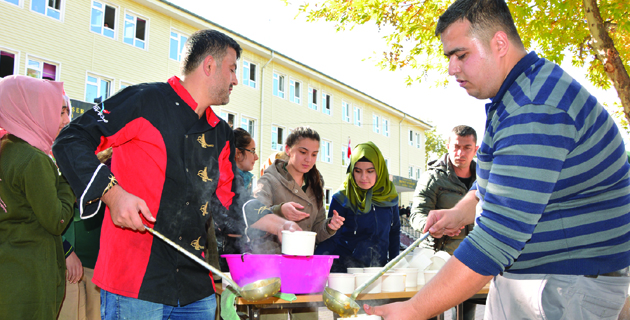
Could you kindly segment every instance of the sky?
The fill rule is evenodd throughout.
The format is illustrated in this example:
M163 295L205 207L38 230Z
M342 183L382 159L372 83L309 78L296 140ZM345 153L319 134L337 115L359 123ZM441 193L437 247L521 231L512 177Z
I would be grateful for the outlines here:
M314 22L306 22L306 13L299 14L299 6L303 1L290 1L288 6L281 0L168 0L173 3L228 29L302 63L367 94L391 106L437 127L437 131L446 138L452 128L458 125L470 125L481 137L485 126L485 118L484 105L490 100L479 100L469 96L455 81L451 81L446 87L436 86L436 77L431 76L420 84L406 85L405 79L413 70L388 71L376 66L377 59L381 56L385 48L384 32L371 22L353 29L337 32L334 23L321 20ZM602 102L611 104L619 100L614 89L606 91L594 88L584 77L585 71L572 67L568 58L561 65L567 72L583 85Z

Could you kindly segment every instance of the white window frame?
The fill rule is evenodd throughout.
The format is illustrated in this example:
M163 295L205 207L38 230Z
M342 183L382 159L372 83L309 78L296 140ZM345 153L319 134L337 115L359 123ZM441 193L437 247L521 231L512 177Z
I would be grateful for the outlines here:
M257 119L255 118L244 115L241 115L241 116L238 128L239 127L244 129L251 135L252 139L255 139L256 137L257 123ZM252 128L251 132L250 130L249 132L249 128L244 128L243 125L243 121L245 120L251 122Z
M59 81L60 79L60 75L61 63L57 62L31 55L27 54L26 56L25 67L24 75L28 75L29 63L30 60L35 61L41 63L40 75L38 79L43 79L43 65L44 63L56 66L55 71L55 77L54 81Z
M186 42L190 37L188 34L181 32L177 29L171 28L169 35L169 59L179 62L181 62L183 49ZM178 51L176 59L173 59L173 57L171 57L172 42L173 40L177 41ZM173 32L177 36L175 37L173 36Z
M319 89L315 88L316 87L309 86L308 89L308 108L317 111L319 110L319 97L318 92L319 94ZM315 103L313 103L313 99L315 99Z
M224 120L225 122L229 124L229 115L233 115L233 119L232 128L240 127L236 125L239 124L240 126L240 122L238 120L238 113L230 110L225 109L221 109L221 110L218 115L219 117L220 118Z
M289 79L289 100L294 103L301 105L301 99L302 93L301 95L302 86L302 82L298 80L293 79ZM296 90L296 83L298 88Z
M359 127L362 127L362 108L358 107L359 106L354 106L353 109L353 124Z
M86 72L85 84L84 97L83 95L84 101L85 101L89 103L94 103L94 101L87 101L87 89L90 82L88 81L89 77L93 77L98 79L99 80L104 80L109 82L109 86L108 90L107 97L101 101L101 102L112 96L113 90L113 84L115 83L115 79L112 77L110 77L96 73L92 72ZM97 80L97 92L101 93L101 82Z
M389 127L389 123L390 123L389 119L385 118L382 118L382 132L384 136L388 137L390 136Z
M388 158L384 158L385 164L388 171L389 172L391 172L391 170L389 166L390 162L390 159Z
M31 11L37 14L45 16L52 19L56 21L63 21L65 4L67 0L53 0L59 2L59 9L54 8L49 6L49 0L40 0L44 2L45 8L44 12L39 12L33 9L33 5L35 4L35 0L31 0L30 11ZM51 15L52 11L58 13L59 17L60 18L57 18ZM21 3L22 0L20 0Z
M118 91L120 91L125 88L133 85L134 84L128 81L123 80L119 80L119 84Z
M320 160L325 163L332 163L333 161L333 156L332 152L333 146L333 142L329 140L322 139L321 141L322 141L320 150L319 154L321 155ZM325 147L327 143L328 145L329 146Z
M257 89L258 78L257 73L258 75L258 68L257 64L247 60L243 59L243 68L242 79L241 83L245 86L251 87L252 88ZM251 80L252 71L251 70L251 65L254 65L254 69L253 74L254 80ZM248 72L247 76L248 76L246 80L245 76L245 72L247 71Z
M352 118L351 109L351 104L347 102L342 100L342 121L349 123L350 123ZM345 108L345 113L344 111Z
M408 173L408 178L413 179L414 173L414 168L413 166L409 166Z
M23 8L24 2L24 0L18 0L18 4L17 5L13 3L9 2L9 0L0 0L0 2L5 3L7 3L11 5L15 5L20 8Z
M286 82L287 76L278 72L274 71L273 74L272 91L272 95L283 99L286 99L287 94L286 93Z
M120 7L104 1L91 0L90 12L89 27L90 32L96 33L101 35L107 38L117 40L118 28L119 21L118 16L119 18ZM106 5L115 9L114 18L115 23L114 28L107 27L113 34L112 38L111 36L105 34L105 29L104 22L105 24ZM102 15L101 26L101 33L92 30L92 10L95 9L101 11ZM101 4L104 8L99 9L94 6L94 2Z
M415 133L416 147L417 148L419 149L421 147L420 134L421 133L417 132Z
M287 129L286 127L273 124L272 123L271 130L271 149L275 151L284 151L284 140L286 139L287 133L285 133ZM281 141L283 142L279 143L278 144L277 133L278 133L277 129L282 129ZM276 135L276 141L274 141L274 132ZM276 143L276 147L274 149L274 143Z
M414 144L414 134L413 130L409 129L408 132L408 144L411 146L415 145Z
M341 165L345 167L346 166L349 164L349 161L347 153L348 147L347 143L346 145L342 145L342 152L341 161Z
M380 134L381 130L380 125L380 116L376 114L373 114L373 131L378 134Z
M0 51L2 51L13 54L14 56L13 70L13 74L11 75L18 75L19 73L20 53L20 51L5 47L0 46Z
M123 35L122 37L123 43L127 44L139 49L143 50L148 51L149 39L150 19L142 15L130 10L126 9L124 13L122 30L123 28ZM125 35L127 23L129 23L128 16L130 16L133 18L134 34L132 40L132 44L126 42L127 37ZM145 21L145 26L144 35L145 39L143 40L136 38L137 31L138 25L136 20L141 19ZM144 47L139 47L137 44L138 42L142 43Z
M324 197L325 205L330 205L332 201L333 192L332 188L324 188Z
M419 180L422 173L420 168L415 168L415 172L416 170L415 174L416 180Z
M321 104L322 113L332 116L332 109L333 99L332 95L326 92L322 91ZM330 103L325 103L328 101ZM328 99L325 98L328 97Z

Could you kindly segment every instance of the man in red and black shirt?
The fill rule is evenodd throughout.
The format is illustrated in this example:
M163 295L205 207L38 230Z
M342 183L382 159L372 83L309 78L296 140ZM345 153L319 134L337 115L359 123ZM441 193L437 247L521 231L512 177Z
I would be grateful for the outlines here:
M74 120L59 136L53 148L57 163L77 195L82 218L90 218L103 203L108 206L103 224L99 256L95 268L93 282L101 287L102 319L166 319L181 312L187 314L190 319L213 319L216 307L214 283L207 270L143 230L146 223L200 258L205 249L216 258L217 248L212 221L228 233L241 234L245 228L244 215L240 211L246 199L242 199L234 158L234 135L228 124L217 117L210 105L227 105L233 86L237 84L236 70L241 48L233 39L217 31L204 30L194 33L185 45L181 79L175 76L166 83L148 83L128 87ZM297 226L273 214L247 220L248 225L273 233ZM113 146L111 169L99 163L95 153Z

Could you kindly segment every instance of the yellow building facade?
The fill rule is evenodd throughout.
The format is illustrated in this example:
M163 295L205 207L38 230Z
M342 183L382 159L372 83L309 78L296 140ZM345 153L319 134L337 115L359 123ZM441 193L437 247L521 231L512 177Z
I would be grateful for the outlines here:
M432 128L429 124L378 100L369 95L261 44L213 23L193 13L162 0L72 0L0 0L0 77L12 74L25 75L63 81L66 92L72 99L92 104L110 96L125 86L146 82L162 82L174 75L179 75L179 63L182 46L191 34L200 29L216 29L234 38L244 49L237 69L239 85L234 88L229 105L212 107L216 113L236 127L243 127L251 133L257 144L257 152L262 162L274 152L283 149L284 139L294 127L306 125L311 126L321 135L320 154L317 165L324 178L328 201L344 180L346 174L348 141L351 146L371 140L380 148L386 159L390 174L401 182L401 204L410 205L412 193L410 187L424 169L424 131ZM74 116L79 116L84 109L75 107ZM253 173L259 177L260 160Z

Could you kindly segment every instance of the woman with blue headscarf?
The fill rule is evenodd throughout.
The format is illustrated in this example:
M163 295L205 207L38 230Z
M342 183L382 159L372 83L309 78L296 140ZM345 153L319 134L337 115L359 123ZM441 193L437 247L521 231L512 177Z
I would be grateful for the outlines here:
M314 254L340 255L333 263L332 272L346 272L348 267L381 267L398 255L400 248L400 224L398 204L398 195L394 185L389 179L389 175L383 155L375 144L371 142L367 142L357 145L353 150L347 176L342 186L334 195L329 210L328 216L332 217L334 210L346 220L341 229L332 237L318 245Z

